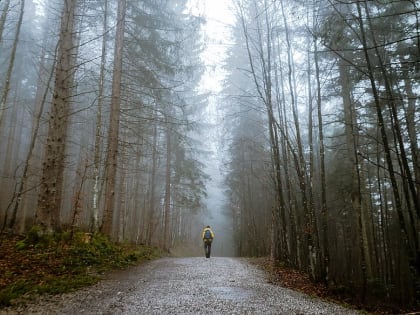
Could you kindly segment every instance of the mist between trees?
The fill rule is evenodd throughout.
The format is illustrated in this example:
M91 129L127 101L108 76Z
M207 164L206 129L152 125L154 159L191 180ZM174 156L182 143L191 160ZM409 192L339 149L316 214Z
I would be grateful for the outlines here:
M338 1L234 0L229 2L237 20L232 26L224 68L227 74L219 98L218 114L224 115L219 146L222 150L226 192L223 212L232 218L236 252L240 256L270 256L286 265L309 273L314 281L324 282L331 288L355 295L362 299L385 298L397 303L415 305L419 301L420 279L419 219L420 215L419 108L420 28L418 1ZM184 0L56 1L4 0L0 4L0 156L0 221L3 232L24 233L37 224L47 233L70 229L104 233L113 240L157 245L168 250L180 244L197 244L197 234L206 213L206 185L211 178L204 172L207 152L204 136L208 131L205 116L208 97L197 88L205 67L200 55L206 45L202 30L205 18L191 15Z

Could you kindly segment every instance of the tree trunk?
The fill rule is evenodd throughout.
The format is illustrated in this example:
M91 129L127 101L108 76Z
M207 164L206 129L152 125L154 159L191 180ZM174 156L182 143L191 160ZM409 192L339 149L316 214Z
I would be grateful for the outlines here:
M329 278L329 262L328 217L326 186L325 154L324 137L323 124L322 109L321 84L320 80L319 59L319 55L317 43L317 39L315 36L314 41L314 59L316 75L317 95L317 109L319 142L320 176L321 202L322 226L321 231L322 229L323 259L323 275L326 283L328 284Z
M363 204L361 192L360 173L359 174L360 167L357 154L358 146L357 121L355 112L351 97L351 89L349 85L347 69L348 65L343 59L339 59L339 69L341 88L342 92L344 119L344 124L348 163L350 167L349 171L351 175L351 197L353 213L356 221L356 225L357 229L356 233L359 243L359 250L362 273L362 298L364 298L366 291L367 280L371 275L371 267L369 257L369 250L364 227L364 218L362 206Z
M17 48L19 40L21 28L23 19L25 3L25 0L21 0L20 3L21 4L20 9L19 18L13 43L12 50L10 55L10 59L6 73L4 76L5 80L3 91L0 100L0 133L2 132L3 122L3 117L9 93L11 79L15 61L16 53ZM8 7L6 5L5 12ZM8 3L5 4L8 5Z
M118 227L117 235L116 239L120 242L127 240L127 217L129 213L129 206L127 200L127 189L126 185L127 175L127 170L128 164L126 160L126 146L122 144L121 149L119 156L119 166L120 164L119 173L119 177L118 186L119 186L117 198L118 198L117 205L118 203L117 216L117 222L116 226ZM122 141L123 143L127 143L127 139L126 132L123 132Z
M373 68L368 51L364 21L361 9L361 4L357 1L357 7L362 44L366 62L367 70L373 93L375 107L378 119L378 123L381 135L385 158L387 166L387 170L389 175L395 203L395 209L397 213L399 226L401 231L401 235L403 244L402 245L406 252L409 259L410 268L414 274L413 276L416 280L420 266L416 261L417 257L416 252L416 247L411 245L409 239L409 232L405 221L401 199L393 163L393 161L386 128L380 99L377 86L374 75Z
M61 207L62 190L67 133L72 95L73 82L75 69L75 50L73 38L74 34L74 21L76 5L77 0L66 0L64 5L61 22L61 27L57 57L56 72L53 98L49 120L49 126L43 166L43 171L36 215L36 223L40 225L45 232L51 232L59 229L59 218Z
M22 126L22 122L18 122L18 116L23 116L18 114L18 108L16 100L17 94L16 92L14 99L10 101L11 107L11 113L7 117L9 121L8 134L4 139L8 141L6 147L3 151L5 159L3 166L3 172L1 172L2 183L4 186L1 193L11 197L6 207L4 215L3 223L0 231L3 232L8 225L10 225L9 215L10 210L13 206L14 202L17 197L18 184L19 172L18 174L19 167L14 163L17 159L17 153L19 145L16 141L16 134L19 133L18 126ZM20 90L18 86L16 90Z
M152 242L152 238L154 230L155 223L154 222L155 218L156 204L155 200L156 196L156 186L157 164L157 107L155 113L155 117L153 129L153 133L152 156L152 168L151 173L149 177L149 201L145 224L146 228L146 244L150 246Z
M102 50L101 59L99 80L98 101L96 119L95 137L94 154L94 176L93 197L91 219L91 231L96 232L98 228L99 210L98 204L99 202L99 187L101 180L101 162L100 155L102 144L102 110L104 94L105 69L105 65L107 53L106 46L107 42L108 14L108 0L104 0L104 10L103 29Z
M413 91L413 85L410 79L409 73L407 68L408 66L401 55L400 59L402 72L404 80L404 86L406 94L408 101L408 105L405 111L405 118L407 126L408 134L413 165L415 180L417 194L418 204L420 204L420 154L419 147L416 130L416 95Z
M105 202L101 228L101 232L111 238L112 234L114 210L115 207L116 179L118 163L118 154L120 111L120 105L122 70L123 47L124 41L125 20L126 6L126 0L119 0L118 5L117 22L116 35L114 51L114 63L113 70L112 91L111 104L110 121L108 133L108 146L106 162Z
M53 77L56 59L54 54L54 61L51 69L49 73L45 88L41 86L42 78L40 77L38 81L37 91L35 100L36 106L34 121L32 129L31 138L28 152L26 156L22 177L17 189L15 198L16 198L13 209L11 215L11 219L9 223L9 228L13 229L17 219L17 214L24 194L26 190L32 189L31 187L27 187L28 175L31 160L34 153L36 141L38 137L41 121L41 117L43 112L47 97L50 85ZM46 51L42 50L40 63L39 68L41 73L44 68L46 67L45 52Z
M381 73L381 77L384 81L386 94L388 98L388 106L393 124L392 129L395 135L400 155L400 158L404 175L403 180L407 180L415 210L416 218L409 206L407 206L408 213L411 225L405 230L408 244L409 247L413 247L408 252L408 257L410 268L416 288L415 286L414 290L418 294L420 290L420 281L419 277L420 273L420 253L419 236L416 228L420 218L420 192L416 190L416 186L411 174L412 172L409 163L405 148L406 142L403 138L403 133L400 124L400 118L397 111L397 106L390 80L380 53L378 50L378 46L371 22L370 13L366 1L364 3L364 9L369 27L373 44L379 64L379 68ZM362 16L360 4L358 2L358 11L360 19L362 19ZM410 197L407 192L406 196L407 204L409 203ZM361 20L361 26L363 35L365 31L362 27L363 25ZM403 213L399 221L404 221ZM411 235L408 231L412 231ZM409 245L412 241L413 245ZM405 222L403 227L406 227Z
M170 222L171 200L171 157L172 153L171 142L171 134L170 130L171 130L168 118L167 116L166 121L166 168L165 183L164 206L163 231L163 237L162 244L163 249L169 250L170 242L169 237L170 239Z
M8 11L9 13L10 4L10 0L6 0L3 7L2 8L2 13L0 17L0 43L2 42L3 38L4 28L7 17Z
M272 232L271 257L277 259L288 262L290 258L287 242L287 233L285 215L285 209L283 197L279 142L277 126L274 114L272 99L272 78L271 69L272 65L271 56L272 49L270 24L268 20L268 4L264 1L265 25L268 37L264 41L261 34L262 29L258 28L257 33L258 39L257 43L252 43L245 22L245 14L240 6L241 23L242 27L251 70L251 74L259 97L265 106L268 122L268 127L272 164L274 187L274 191L276 198L276 203L272 210ZM260 52L254 61L251 48L255 44ZM255 62L261 65L261 73L256 73Z
M300 191L300 199L302 203L302 207L304 212L304 221L302 231L303 236L305 239L305 246L303 250L305 253L305 268L310 268L311 275L315 275L318 267L314 265L317 261L312 259L314 254L317 252L316 243L316 226L312 224L315 223L313 216L313 211L308 203L306 172L306 162L304 156L298 111L296 94L297 94L295 74L294 71L294 63L289 28L284 8L284 1L282 0L280 2L283 21L287 52L287 64L288 70L287 75L290 94L290 100L294 125L296 134L296 146L295 151L298 153L293 153L296 173L298 178L298 183Z
M388 73L385 68L384 62L379 51L372 25L370 15L366 2L364 2L364 6L374 48L379 65L378 65L381 73L381 77L384 81L386 94L388 98L387 102L393 124L393 129L397 142L401 157L400 158L402 166L402 170L408 183L409 188L417 216L418 221L420 218L420 204L419 199L420 192L416 192L416 186L412 177L411 172L412 172L410 167L405 148L406 142L403 138L403 135L400 124L400 118L397 111L396 97L394 95ZM407 201L411 198L407 195ZM419 250L417 243L416 245L417 250ZM416 236L415 238L416 242L418 242ZM418 270L420 271L420 265ZM411 212L410 206L409 211Z

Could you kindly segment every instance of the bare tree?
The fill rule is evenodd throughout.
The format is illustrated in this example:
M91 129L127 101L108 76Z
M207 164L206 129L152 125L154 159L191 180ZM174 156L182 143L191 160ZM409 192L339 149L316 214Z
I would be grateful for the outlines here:
M238 3L238 7L240 16L240 21L244 35L251 75L259 98L265 107L268 119L268 128L272 158L273 178L277 202L272 211L272 232L271 257L274 259L281 257L288 262L289 256L287 242L285 212L285 208L283 196L283 184L281 172L281 167L279 141L278 131L276 121L274 114L274 108L272 100L272 62L271 58L272 48L270 22L268 16L268 3L264 2L262 13L263 18L262 23L257 19L256 40L252 39L251 35L246 23L246 15L243 4ZM263 39L263 28L265 28L267 38ZM258 12L257 3L253 1L254 9ZM257 53L255 57L252 49L255 45ZM259 70L257 69L256 64L260 65Z

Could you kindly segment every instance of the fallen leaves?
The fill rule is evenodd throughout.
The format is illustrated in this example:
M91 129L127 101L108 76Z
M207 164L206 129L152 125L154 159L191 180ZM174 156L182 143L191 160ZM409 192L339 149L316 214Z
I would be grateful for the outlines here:
M251 259L251 261L266 271L268 277L267 281L272 284L281 286L304 293L311 296L315 296L332 302L351 305L355 308L360 309L365 311L368 310L369 314L379 315L400 314L420 314L420 312L408 313L411 310L401 310L398 306L392 305L387 305L378 301L376 303L364 304L359 302L353 301L351 297L347 296L339 296L330 291L325 284L312 282L308 274L303 272L274 263L270 259L265 257L266 258L257 258Z

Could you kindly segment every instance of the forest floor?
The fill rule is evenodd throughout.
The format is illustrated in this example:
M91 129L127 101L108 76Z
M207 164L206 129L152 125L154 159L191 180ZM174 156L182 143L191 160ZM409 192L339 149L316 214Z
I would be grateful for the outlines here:
M358 309L363 310L370 314L379 315L401 314L412 315L420 315L420 309L406 308L388 302L383 300L372 300L363 302L352 296L338 292L334 292L321 283L313 283L310 279L309 275L299 271L273 264L273 262L267 258L258 258L250 260L254 263L258 265L268 273L269 277L269 282L278 285L304 293L309 295L318 297L324 300L352 306Z
M86 233L76 233L72 235L62 233L59 237L39 239L30 234L26 237L16 236L0 235L0 308L26 302L44 294L56 294L70 292L97 283L105 271L120 269L158 257L157 249L144 246L121 245L117 246L109 242L107 238L99 235L93 236Z
M135 258L132 251L124 260L120 259L118 264L110 265L97 264L92 267L92 262L95 258L89 255L88 252L77 249L76 253L78 257L76 261L74 248L63 248L59 251L32 246L19 250L19 245L25 240L20 237L2 238L0 242L0 308L22 302L22 298L31 300L34 294L53 294L67 292L96 283L99 279L98 275L106 269L115 269L129 265L131 259L135 265L140 257L150 259L151 252L137 253ZM249 260L254 264L265 270L268 275L268 282L277 285L301 292L311 296L315 296L327 301L355 306L372 314L420 314L411 309L403 309L393 305L388 305L382 302L362 303L354 301L348 296L339 295L328 290L324 285L312 283L307 275L297 271L274 265L268 259L262 258Z

